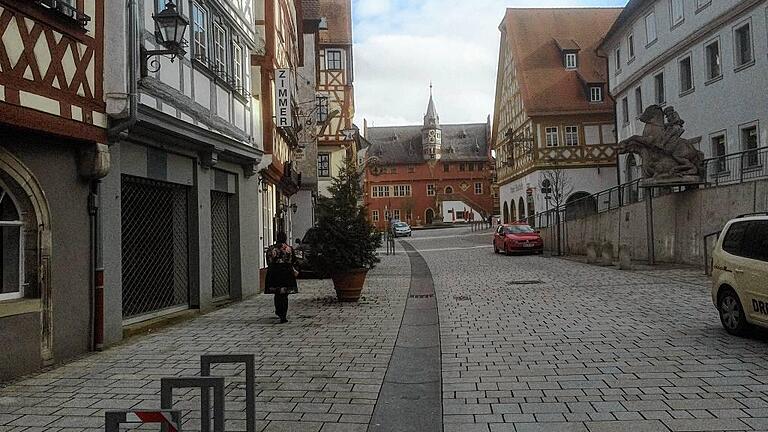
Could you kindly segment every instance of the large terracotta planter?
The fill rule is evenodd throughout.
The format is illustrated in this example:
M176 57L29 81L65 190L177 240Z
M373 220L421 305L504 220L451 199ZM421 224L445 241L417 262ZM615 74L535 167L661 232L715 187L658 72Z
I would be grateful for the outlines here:
M359 301L368 271L368 269L359 269L357 270L352 270L342 273L336 273L331 275L339 302L355 302Z

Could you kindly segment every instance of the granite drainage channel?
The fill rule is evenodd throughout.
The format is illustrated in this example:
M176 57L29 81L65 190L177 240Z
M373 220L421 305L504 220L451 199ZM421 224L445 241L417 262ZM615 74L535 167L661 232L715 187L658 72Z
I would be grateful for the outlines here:
M441 354L438 309L432 276L425 260L409 242L401 242L408 255L411 266L411 274L409 294L399 332L368 430L368 432L401 432L405 431L432 432L439 432L443 430L441 379Z

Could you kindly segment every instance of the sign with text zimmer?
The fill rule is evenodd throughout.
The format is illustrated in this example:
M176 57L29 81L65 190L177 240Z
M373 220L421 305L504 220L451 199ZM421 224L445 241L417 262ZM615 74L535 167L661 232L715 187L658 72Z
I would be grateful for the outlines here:
M277 127L287 127L292 126L291 86L291 72L289 68L275 69L275 88L276 94L275 98L276 104L276 123Z

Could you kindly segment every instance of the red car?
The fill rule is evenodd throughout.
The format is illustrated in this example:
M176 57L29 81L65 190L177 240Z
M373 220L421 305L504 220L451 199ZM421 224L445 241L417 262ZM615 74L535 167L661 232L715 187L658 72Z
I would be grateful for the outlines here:
M526 224L521 223L519 224L507 224L497 227L493 240L494 252L499 253L502 251L509 255L514 252L531 252L539 254L543 253L543 240L538 232Z

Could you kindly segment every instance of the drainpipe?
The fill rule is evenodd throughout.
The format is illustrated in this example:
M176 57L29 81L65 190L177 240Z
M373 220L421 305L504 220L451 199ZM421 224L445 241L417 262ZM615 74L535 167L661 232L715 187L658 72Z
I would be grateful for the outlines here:
M137 0L127 0L128 18L128 84L129 112L127 118L118 122L109 128L108 133L111 140L125 139L128 135L131 128L137 123L138 83L136 69L139 62L138 47L138 4Z
M89 187L88 203L87 208L89 216L89 299L90 306L89 317L89 351L93 351L99 348L103 343L103 289L99 290L98 286L103 284L98 281L97 272L97 264L99 244L98 233L98 196L99 180L91 180Z

